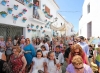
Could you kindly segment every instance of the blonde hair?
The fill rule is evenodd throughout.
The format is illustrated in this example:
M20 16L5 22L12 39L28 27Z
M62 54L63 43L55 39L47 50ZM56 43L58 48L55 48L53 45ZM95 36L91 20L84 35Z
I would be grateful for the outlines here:
M13 46L12 49L16 49L16 51L20 53L21 52L21 48L18 46Z
M74 65L78 65L83 64L83 60L81 56L77 55L75 55L72 60L72 64Z

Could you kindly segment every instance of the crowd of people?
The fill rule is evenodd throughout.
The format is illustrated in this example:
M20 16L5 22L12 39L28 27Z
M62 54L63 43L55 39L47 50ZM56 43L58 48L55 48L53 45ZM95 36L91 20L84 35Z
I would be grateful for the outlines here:
M76 38L74 37L56 37L51 39L53 40L49 40L46 38L36 38L32 39L26 38L24 36L18 37L17 35L13 41L11 37L9 37L8 36L7 41L5 41L3 36L0 36L0 73L94 73L91 67L91 62L93 61L96 65L97 63L98 69L97 73L100 73L100 44L98 44L98 48L96 49L94 49L94 46L90 44L88 44L88 40L87 40L82 36ZM65 63L67 64L66 68L66 72L64 72L62 68Z

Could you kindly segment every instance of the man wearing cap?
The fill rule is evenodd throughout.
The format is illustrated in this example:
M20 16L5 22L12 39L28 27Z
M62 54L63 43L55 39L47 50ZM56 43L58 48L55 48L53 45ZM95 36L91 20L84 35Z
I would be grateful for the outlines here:
M89 56L89 47L87 43L85 41L83 36L78 37L80 38L80 40L78 44L82 47L83 50L86 54L88 58Z

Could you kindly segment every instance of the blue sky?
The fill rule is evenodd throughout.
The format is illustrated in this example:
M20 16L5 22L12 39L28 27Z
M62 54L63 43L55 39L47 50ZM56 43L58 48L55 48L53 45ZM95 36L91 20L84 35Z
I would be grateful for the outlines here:
M77 33L78 32L78 28L79 20L82 14L82 8L84 0L55 0L58 5L60 8L60 10L58 11L66 20L74 25L74 29Z

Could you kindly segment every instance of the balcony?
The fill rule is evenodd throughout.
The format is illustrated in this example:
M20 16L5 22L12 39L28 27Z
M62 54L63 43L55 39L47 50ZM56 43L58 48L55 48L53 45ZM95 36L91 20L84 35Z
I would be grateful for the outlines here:
M33 7L33 14L30 19L31 20L35 22L42 23L40 24L45 24L45 16L43 12L39 9L39 6L34 4Z

